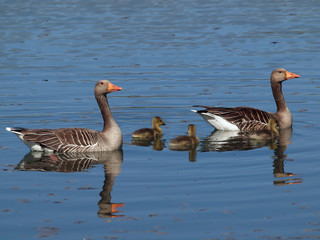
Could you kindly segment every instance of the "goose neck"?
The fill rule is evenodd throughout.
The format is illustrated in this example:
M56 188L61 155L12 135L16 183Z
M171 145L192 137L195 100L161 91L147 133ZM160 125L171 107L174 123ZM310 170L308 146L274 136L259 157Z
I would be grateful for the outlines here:
M152 128L156 130L158 132L159 132L160 135L162 135L162 129L160 128L159 124L153 122L152 124Z
M102 117L104 122L103 132L107 131L110 128L112 120L113 120L110 108L108 103L107 96L105 95L99 95L101 96L96 96L96 99L101 112Z
M284 112L289 111L286 104L283 94L282 89L282 83L280 82L271 82L272 91L274 98L275 101L277 106L277 113L282 112Z

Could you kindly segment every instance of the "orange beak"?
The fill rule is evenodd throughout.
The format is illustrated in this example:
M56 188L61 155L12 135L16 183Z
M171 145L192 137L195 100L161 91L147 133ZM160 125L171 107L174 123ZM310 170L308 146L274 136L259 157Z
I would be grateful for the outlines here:
M123 203L113 203L111 205L112 209L111 212L113 213L115 213L122 212L120 211L116 208L123 207L126 205Z
M121 91L122 89L122 88L115 85L109 82L108 81L108 86L107 90L108 92Z
M291 173L287 176L296 176L301 174L293 174Z
M286 71L286 80L295 78L299 78L300 76L300 75L292 73L288 71Z
M299 184L303 182L301 181L297 181L299 182L292 182L288 183L289 185L294 184Z

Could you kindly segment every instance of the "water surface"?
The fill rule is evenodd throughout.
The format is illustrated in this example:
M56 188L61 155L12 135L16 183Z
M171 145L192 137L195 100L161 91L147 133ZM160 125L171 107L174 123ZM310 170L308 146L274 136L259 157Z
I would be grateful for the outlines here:
M56 1L3 1L0 8L1 32L0 97L1 209L0 239L256 239L319 239L319 149L319 61L319 2L283 1L258 2L254 1L109 1L105 3L98 1L75 1L70 2ZM93 93L94 82L101 79L107 79L122 87L123 91L109 94L109 100L114 117L122 131L124 139L123 150L111 154L75 156L50 156L31 153L16 136L4 130L8 125L32 128L82 127L101 130L102 121ZM292 131L284 131L276 141L247 142L240 139L228 141L225 134L218 133L198 115L190 111L192 105L249 106L271 111L276 111L269 84L271 70L281 66L302 76L282 84L286 99L294 118ZM134 130L151 125L151 118L156 115L161 116L167 124L163 129L164 135L160 143L143 146L132 145L131 134ZM169 140L186 132L190 123L196 125L201 143L195 151L171 151L168 147Z

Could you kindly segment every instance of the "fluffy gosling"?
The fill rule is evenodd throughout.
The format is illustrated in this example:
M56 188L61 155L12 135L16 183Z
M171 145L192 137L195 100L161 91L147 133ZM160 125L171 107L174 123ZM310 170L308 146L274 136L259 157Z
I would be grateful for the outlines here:
M195 125L191 124L188 127L188 132L189 136L179 136L171 140L170 139L169 145L170 149L189 149L195 147L199 144L199 139L200 138L196 137L196 129Z
M139 129L133 132L132 134L132 138L138 139L141 140L153 140L159 138L161 138L163 133L161 128L159 126L166 125L163 120L158 116L154 116L152 120L152 129L150 128L145 128Z
M271 118L268 123L268 129L266 130L257 131L257 132L248 133L249 138L252 139L272 139L279 136L279 133L277 127L278 127L277 123L275 119Z

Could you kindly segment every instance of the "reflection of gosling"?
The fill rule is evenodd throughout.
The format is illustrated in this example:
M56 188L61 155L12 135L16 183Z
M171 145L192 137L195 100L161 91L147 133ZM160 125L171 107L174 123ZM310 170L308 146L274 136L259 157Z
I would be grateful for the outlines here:
M162 119L158 116L155 116L152 121L152 129L148 128L144 128L137 130L132 133L132 137L135 138L143 140L152 140L158 138L162 136L162 131L160 127L162 125L166 125Z
M251 139L267 139L274 138L280 135L279 134L277 127L277 123L275 119L271 118L268 123L268 129L250 133L248 134Z
M189 149L193 147L196 147L199 142L198 136L197 138L196 135L196 129L195 125L191 124L188 127L188 132L189 136L179 136L171 140L170 139L169 146L172 149Z

